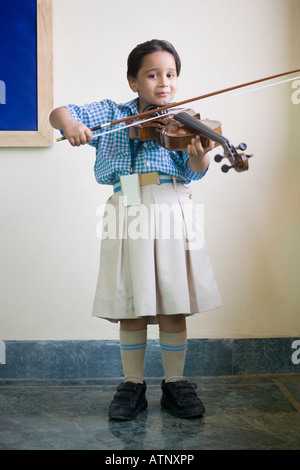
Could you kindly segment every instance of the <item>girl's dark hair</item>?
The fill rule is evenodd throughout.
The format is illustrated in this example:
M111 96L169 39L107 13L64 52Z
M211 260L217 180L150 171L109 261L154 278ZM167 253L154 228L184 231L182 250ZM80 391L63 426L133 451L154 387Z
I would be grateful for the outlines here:
M181 62L178 54L172 44L165 40L161 40L153 39L145 42L136 46L128 56L127 65L127 77L131 77L136 78L138 72L141 67L141 64L144 56L151 53L159 51L165 51L171 53L175 59L177 75L179 76L181 68Z

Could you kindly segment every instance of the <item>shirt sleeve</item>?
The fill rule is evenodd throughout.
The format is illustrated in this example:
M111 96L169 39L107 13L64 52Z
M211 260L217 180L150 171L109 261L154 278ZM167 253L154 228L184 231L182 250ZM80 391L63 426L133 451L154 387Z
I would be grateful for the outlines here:
M102 124L113 121L115 112L116 104L112 101L107 99L98 102L94 102L87 104L81 105L69 104L65 106L69 111L73 119L84 124L89 128L95 127ZM92 138L92 139L88 144L96 148L97 144L97 139ZM63 135L62 131L59 132Z
M207 173L209 166L207 167L205 171L197 173L197 172L192 171L188 164L188 161L189 157L186 151L180 151L176 152L172 152L172 158L181 172L184 177L184 179L187 184L193 180L200 180Z
M189 166L187 162L186 165L186 170L185 174L187 179L191 181L194 180L199 180L204 177L204 176L207 172L209 167L209 164L208 166L205 170L205 171L198 173L192 171Z
M94 127L100 124L111 121L113 118L113 103L108 100L103 100L103 101L86 104L80 106L72 104L67 105L66 107L69 111L73 119L77 120L76 121L84 123L88 128Z

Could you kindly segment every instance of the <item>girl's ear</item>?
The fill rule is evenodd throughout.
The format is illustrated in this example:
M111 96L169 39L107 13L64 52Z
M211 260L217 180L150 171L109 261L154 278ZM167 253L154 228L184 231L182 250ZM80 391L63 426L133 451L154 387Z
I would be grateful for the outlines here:
M138 90L137 84L137 80L133 77L128 76L130 77L128 77L128 82L130 87L133 92L137 92Z

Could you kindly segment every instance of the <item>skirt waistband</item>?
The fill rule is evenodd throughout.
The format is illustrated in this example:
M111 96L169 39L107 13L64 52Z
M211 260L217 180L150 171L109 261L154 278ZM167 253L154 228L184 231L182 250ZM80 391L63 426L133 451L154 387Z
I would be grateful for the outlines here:
M185 182L178 178L156 171L155 172L151 172L147 173L139 174L139 178L140 186L148 185L152 184L156 184L171 183L175 182L181 184L185 184L183 183ZM121 185L120 180L119 178L113 186L114 193L120 191L121 189Z

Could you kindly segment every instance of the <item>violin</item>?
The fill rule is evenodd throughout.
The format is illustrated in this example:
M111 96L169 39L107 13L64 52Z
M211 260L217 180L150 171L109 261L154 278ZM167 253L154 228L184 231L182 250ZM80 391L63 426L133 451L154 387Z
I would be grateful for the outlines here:
M224 155L215 155L215 161L218 162L227 157L231 164L231 167L225 164L221 168L223 172L227 172L232 168L239 172L248 170L248 159L253 155L246 155L243 153L238 153L237 150L245 150L247 147L244 142L235 147L231 144L229 140L222 135L221 122L207 119L200 120L200 113L195 114L191 109L165 115L160 113L155 106L155 109L157 118L151 121L147 120L145 121L133 120L130 124L127 129L129 139L141 141L154 140L161 146L168 150L178 151L185 150L195 136L200 134L201 143L204 148L207 147L210 139L214 141L216 146L221 145L224 151Z

